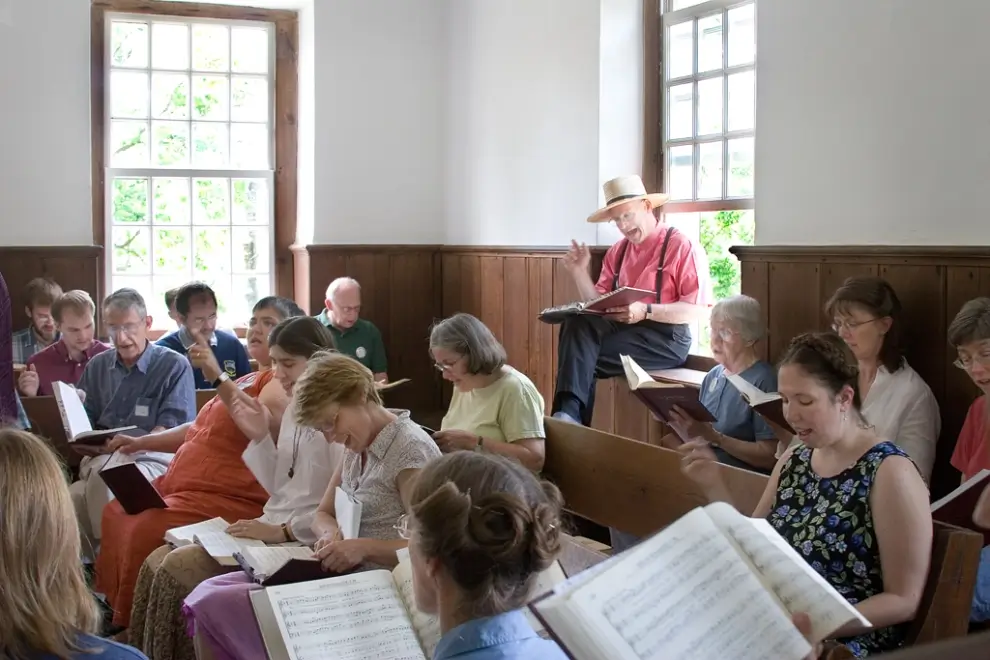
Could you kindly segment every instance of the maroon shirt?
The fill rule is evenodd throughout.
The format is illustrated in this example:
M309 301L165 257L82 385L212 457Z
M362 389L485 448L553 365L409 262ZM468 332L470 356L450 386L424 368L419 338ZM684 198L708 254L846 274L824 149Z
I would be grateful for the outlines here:
M97 340L84 354L82 361L78 362L70 358L64 342L60 340L29 358L26 362L28 366L33 365L39 376L39 383L38 396L53 395L52 382L60 381L73 385L77 383L90 359L99 354L111 348L111 346Z

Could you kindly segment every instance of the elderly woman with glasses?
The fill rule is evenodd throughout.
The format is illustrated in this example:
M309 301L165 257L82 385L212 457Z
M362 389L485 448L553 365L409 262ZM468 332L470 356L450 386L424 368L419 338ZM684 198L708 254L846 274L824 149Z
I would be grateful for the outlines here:
M684 410L676 406L672 416L671 425L677 435L668 435L661 442L669 448L676 448L689 439L699 437L711 444L719 462L768 474L776 463L777 436L775 430L747 404L739 392L726 378L734 373L764 392L775 392L777 388L776 372L771 365L757 356L755 345L765 335L760 304L749 296L737 295L719 302L713 308L710 321L712 354L717 364L706 376L701 386L700 400L718 421L711 423L701 423L691 418Z
M430 333L430 352L444 379L454 384L453 395L440 430L433 437L444 453L460 450L470 450L494 453L514 459L534 472L542 470L545 456L544 401L536 387L528 377L507 364L506 352L490 330L478 319L470 314L458 313L436 324Z

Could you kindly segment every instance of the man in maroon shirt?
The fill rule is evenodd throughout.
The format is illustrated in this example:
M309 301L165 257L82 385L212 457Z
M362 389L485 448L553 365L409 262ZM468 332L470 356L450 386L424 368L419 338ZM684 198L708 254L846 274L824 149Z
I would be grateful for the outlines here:
M61 334L60 340L32 356L27 362L27 369L20 374L17 387L23 396L52 395L52 382L60 381L73 385L77 383L86 365L92 357L112 347L95 339L95 304L87 292L80 290L72 290L61 295L52 305L52 315Z

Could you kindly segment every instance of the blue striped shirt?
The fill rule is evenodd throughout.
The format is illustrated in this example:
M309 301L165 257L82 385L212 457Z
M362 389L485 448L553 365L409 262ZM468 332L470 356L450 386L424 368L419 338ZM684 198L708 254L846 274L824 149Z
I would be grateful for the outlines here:
M196 413L195 389L191 365L185 357L169 349L149 342L144 352L134 366L129 369L121 363L115 350L109 350L93 357L86 366L76 387L86 392L84 405L93 427L107 429L133 425L146 433L157 427L172 428L194 420Z

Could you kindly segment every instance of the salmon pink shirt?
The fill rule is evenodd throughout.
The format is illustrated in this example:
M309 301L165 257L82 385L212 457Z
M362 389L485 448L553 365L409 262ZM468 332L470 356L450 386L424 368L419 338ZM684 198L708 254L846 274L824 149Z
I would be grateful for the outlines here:
M660 302L664 304L679 302L708 306L712 305L713 296L706 255L683 232L660 225L638 246L623 238L609 248L604 258L601 273L595 288L601 295L611 291L617 263L624 245L625 249L618 280L618 287L630 287L656 291L656 278L666 231L674 231L668 242L662 278ZM656 303L656 296L647 296L639 302Z
M970 407L961 430L951 460L951 465L961 472L965 480L970 479L984 469L990 469L990 446L986 434L986 411L987 401L986 396L980 396Z

